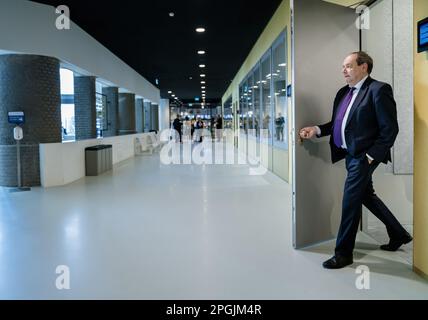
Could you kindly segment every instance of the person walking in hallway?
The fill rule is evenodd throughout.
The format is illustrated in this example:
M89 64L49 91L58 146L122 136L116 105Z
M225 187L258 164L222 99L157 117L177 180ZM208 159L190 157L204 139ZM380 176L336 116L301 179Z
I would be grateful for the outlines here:
M223 132L223 120L221 115L217 115L215 122L215 134L217 142L220 142L222 138Z
M176 119L173 122L173 129L178 133L179 137L179 141L181 144L182 140L182 124L179 113L178 115L177 113Z
M342 215L336 243L335 253L333 257L323 263L323 268L334 269L342 268L353 263L353 251L358 230L363 205L385 224L390 239L389 243L381 246L381 250L396 251L401 245L411 242L412 238L378 196L374 193L372 178L373 173L380 163L386 163L391 160L391 150L399 130L397 119L396 105L391 85L376 80L370 77L373 67L373 59L366 53L361 51L352 53L346 57L343 63L342 70L347 85L340 89L335 97L331 122L321 125L302 128L299 133L301 139L310 139L315 136L321 137L330 135L330 143L332 163L346 159L347 177L345 183L342 205Z

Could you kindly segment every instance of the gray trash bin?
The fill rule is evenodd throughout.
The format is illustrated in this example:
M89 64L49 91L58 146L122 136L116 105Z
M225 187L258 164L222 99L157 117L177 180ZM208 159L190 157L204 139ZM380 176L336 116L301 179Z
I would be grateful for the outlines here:
M85 160L86 176L95 176L112 169L112 145L98 145L94 146L85 148Z

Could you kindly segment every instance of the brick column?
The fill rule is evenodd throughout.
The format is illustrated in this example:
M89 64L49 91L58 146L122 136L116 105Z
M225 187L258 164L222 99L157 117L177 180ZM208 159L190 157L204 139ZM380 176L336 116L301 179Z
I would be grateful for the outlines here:
M136 133L135 108L135 94L129 93L119 93L119 134L131 134Z
M108 125L108 129L103 132L104 137L114 136L118 135L118 118L119 98L118 87L103 87L102 92L107 98L107 113Z
M96 89L96 77L90 76L74 76L74 93L75 115L75 120L76 140L92 139L96 137L96 95L95 97Z
M22 186L40 186L39 143L56 143L62 141L61 128L61 106L59 60L51 57L32 55L6 54L8 55L0 55L0 185L10 187L18 186L17 177L16 143L13 137L13 129L15 125L8 123L7 113L11 111L23 111L25 115L25 122L22 126L24 137L21 141L21 152Z

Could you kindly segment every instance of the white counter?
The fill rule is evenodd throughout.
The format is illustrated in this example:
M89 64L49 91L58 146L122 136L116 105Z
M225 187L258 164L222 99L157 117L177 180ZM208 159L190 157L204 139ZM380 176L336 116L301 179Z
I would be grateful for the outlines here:
M72 142L56 143L40 144L40 169L41 185L44 187L61 186L83 178L85 175L85 148L91 146L102 144L112 144L113 165L130 158L134 156L134 141L137 136L139 138L145 135L154 134L152 133L141 133L135 134L95 139L84 140Z

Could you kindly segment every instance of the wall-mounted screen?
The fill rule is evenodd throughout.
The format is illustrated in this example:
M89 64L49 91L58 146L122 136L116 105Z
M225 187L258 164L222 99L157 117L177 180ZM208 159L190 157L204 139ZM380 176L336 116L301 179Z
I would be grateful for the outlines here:
M418 22L418 50L419 54L421 52L428 51L428 17Z

